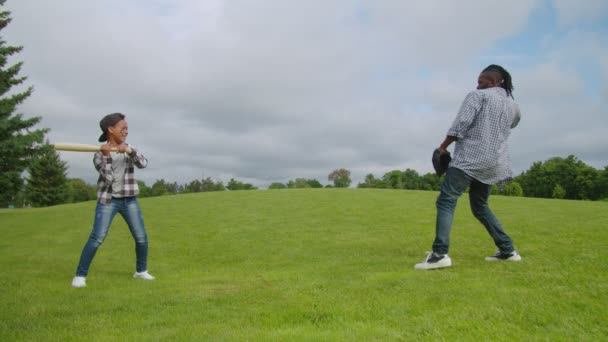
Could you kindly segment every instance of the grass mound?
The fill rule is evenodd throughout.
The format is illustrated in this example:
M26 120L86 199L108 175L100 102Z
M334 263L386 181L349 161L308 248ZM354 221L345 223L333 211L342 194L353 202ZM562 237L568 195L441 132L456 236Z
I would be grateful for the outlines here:
M82 248L91 230L95 202L36 209L0 211L0 284L1 288L0 341L48 340L67 341L94 340L412 340L532 340L599 340L608 336L606 325L608 294L608 269L606 262L608 203L552 200L493 196L490 203L524 259L521 263L487 263L483 259L496 251L486 230L470 215L467 197L461 199L455 216L450 254L455 264L450 270L416 271L412 266L424 258L434 236L436 192L349 189L314 189L207 193L140 199L150 242L149 269L158 279L151 282L131 279L135 262L133 241L121 216L117 216L91 267L85 290L69 286Z

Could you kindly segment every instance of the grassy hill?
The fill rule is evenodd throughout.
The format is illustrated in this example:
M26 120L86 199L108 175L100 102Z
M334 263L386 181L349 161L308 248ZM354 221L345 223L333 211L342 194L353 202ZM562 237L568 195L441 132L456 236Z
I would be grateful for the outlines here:
M496 252L491 239L469 212L468 198L462 197L456 212L450 254L455 266L446 270L416 271L412 266L423 259L434 238L435 192L349 189L314 189L204 193L140 199L150 240L149 271L158 278L151 282L131 279L135 262L133 241L122 218L118 216L92 265L85 289L75 289L70 286L81 250L91 230L95 202L36 209L0 211L0 303L0 340L80 341L85 340L458 340L601 340L608 336L606 325L608 294L607 242L608 238L608 202L569 201L493 196L490 203L523 257L522 263L487 263L483 258Z

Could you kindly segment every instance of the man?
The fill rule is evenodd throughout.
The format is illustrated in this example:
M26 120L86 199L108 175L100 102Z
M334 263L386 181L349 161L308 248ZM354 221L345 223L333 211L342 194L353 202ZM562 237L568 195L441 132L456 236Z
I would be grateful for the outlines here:
M89 267L97 250L106 237L114 216L119 213L123 216L135 241L136 263L136 271L133 277L148 280L156 279L147 272L148 240L140 208L135 196L140 192L134 176L134 166L144 169L147 165L147 160L140 151L126 143L128 132L128 125L123 114L119 113L113 113L105 116L100 122L100 127L103 133L99 138L100 142L108 141L101 147L100 152L95 153L93 163L99 175L97 187L97 203L93 228L89 238L83 249L75 276L72 281L72 287L85 287Z
M520 261L521 257L514 248L512 239L506 234L501 225L488 206L488 200L493 184L510 179L512 174L507 142L511 129L517 125L521 115L519 109L512 96L513 87L510 73L499 65L490 65L479 74L477 90L469 93L466 97L456 118L439 148L441 153L447 153L447 148L452 142L456 142L453 158L446 173L437 202L436 236L432 246L432 251L425 260L415 265L415 269L437 269L451 266L452 262L448 254L450 234L454 212L458 198L469 188L469 196L472 213L485 227L499 249L496 254L485 259L489 261Z

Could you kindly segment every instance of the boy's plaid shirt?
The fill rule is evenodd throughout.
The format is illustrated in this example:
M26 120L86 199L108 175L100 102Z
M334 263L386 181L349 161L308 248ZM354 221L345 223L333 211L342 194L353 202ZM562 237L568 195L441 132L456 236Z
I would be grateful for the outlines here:
M99 178L97 184L97 197L99 202L103 204L111 204L113 191L112 186L113 180L112 159L111 155L107 156L103 156L102 152L97 152L94 156L94 165L99 174ZM138 168L145 168L148 162L144 155L140 153L137 149L132 146L128 146L133 150L131 154L125 154L125 160L127 165L125 170L123 184L123 189L119 190L120 194L124 197L135 196L139 193L139 188L134 176L134 165Z

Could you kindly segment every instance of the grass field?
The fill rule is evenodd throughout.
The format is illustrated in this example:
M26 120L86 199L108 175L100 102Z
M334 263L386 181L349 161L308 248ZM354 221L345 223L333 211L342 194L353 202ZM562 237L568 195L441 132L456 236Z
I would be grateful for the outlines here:
M487 263L483 258L496 252L490 237L469 212L468 199L462 198L457 209L450 253L455 266L445 270L417 271L412 266L424 258L434 236L435 192L349 189L318 189L221 192L140 199L150 241L149 271L158 278L152 282L132 279L135 260L133 242L121 217L117 217L91 268L85 289L76 289L69 286L82 248L90 232L95 202L36 209L0 211L0 291L0 341L84 341L127 340L134 341L231 340L323 340L340 341L363 340L482 340L489 341L560 340L595 341L607 339L608 295L608 203L536 199L493 196L490 203L523 257L522 263Z

